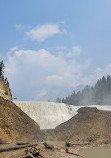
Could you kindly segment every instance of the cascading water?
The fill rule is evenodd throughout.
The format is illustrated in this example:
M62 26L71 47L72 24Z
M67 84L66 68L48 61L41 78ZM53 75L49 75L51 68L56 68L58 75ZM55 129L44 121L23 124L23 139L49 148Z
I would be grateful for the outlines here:
M77 110L83 106L77 106L67 105L63 103L46 102L42 102L26 101L14 101L14 102L17 106L21 108L22 112L23 111L36 122L39 124L41 130L42 129L53 129L57 126L73 117L73 116L77 114ZM89 107L96 107L100 110L106 110L111 111L111 106L108 106L92 105Z

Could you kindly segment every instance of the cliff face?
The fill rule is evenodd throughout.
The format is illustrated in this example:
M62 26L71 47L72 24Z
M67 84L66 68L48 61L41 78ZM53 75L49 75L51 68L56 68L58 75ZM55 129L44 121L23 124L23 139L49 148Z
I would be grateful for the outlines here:
M0 96L1 96L10 100L12 100L12 94L10 89L8 85L6 85L0 78Z

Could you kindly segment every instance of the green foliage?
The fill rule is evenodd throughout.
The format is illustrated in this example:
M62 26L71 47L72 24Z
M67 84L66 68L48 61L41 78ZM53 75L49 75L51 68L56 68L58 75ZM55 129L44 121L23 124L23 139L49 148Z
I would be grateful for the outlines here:
M85 86L85 87L81 92L79 91L76 93L74 90L73 93L65 98L61 99L60 98L58 99L57 97L57 102L61 102L72 105L111 105L111 76L107 75L106 79L104 76L100 79L99 79L95 85L96 86L90 87L92 86Z
M2 81L4 81L5 84L9 86L9 83L7 77L5 79L4 74L4 72L5 66L3 62L3 59L0 63L0 77Z
M0 76L1 78L4 77L4 71L5 65L4 67L3 59L0 63Z
M9 87L9 83L7 77L4 79L5 85L6 83Z
M56 100L57 103L61 103L61 101L62 103L61 98L58 97Z

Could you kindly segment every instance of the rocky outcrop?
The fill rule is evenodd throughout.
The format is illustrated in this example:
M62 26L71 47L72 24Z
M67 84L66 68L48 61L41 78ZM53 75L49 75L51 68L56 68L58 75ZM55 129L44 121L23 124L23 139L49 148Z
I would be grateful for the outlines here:
M76 111L80 114L81 112L81 114L91 112L98 112L99 110L95 107L82 107Z
M0 96L1 96L7 99L12 100L12 95L11 90L8 85L5 84L4 81L3 82L0 78Z

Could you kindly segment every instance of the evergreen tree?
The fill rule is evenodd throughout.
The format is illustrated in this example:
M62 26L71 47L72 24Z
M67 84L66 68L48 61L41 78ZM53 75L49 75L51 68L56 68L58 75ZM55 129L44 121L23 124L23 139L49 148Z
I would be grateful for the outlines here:
M3 59L0 63L0 77L3 81L4 79L4 71L5 65L4 67Z
M62 103L61 98L58 97L56 100L57 103L61 103L61 101Z
M104 76L100 79L99 79L95 85L96 86L91 87L89 86L85 86L83 90L82 91L78 91L78 92L73 91L73 93L65 98L62 99L58 98L57 100L67 104L74 105L106 105L104 104L109 105L111 105L111 76L107 75L106 79Z
M0 77L2 81L5 81L3 82L9 86L9 83L7 77L5 79L4 74L4 72L5 66L3 62L3 59L0 63Z

